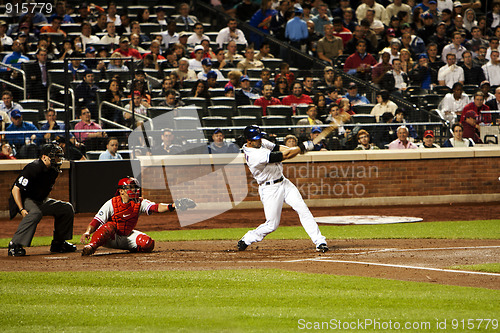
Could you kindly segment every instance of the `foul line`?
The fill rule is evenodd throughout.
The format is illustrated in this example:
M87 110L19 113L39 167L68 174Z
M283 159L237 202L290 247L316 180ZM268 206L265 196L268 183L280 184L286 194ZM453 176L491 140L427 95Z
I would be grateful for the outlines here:
M368 254L386 252L400 252L421 251L425 251L448 250L458 250L477 249L500 248L500 246L474 246L472 247L455 247L433 248L424 248L406 249L388 248L384 249L370 250L362 252L350 253L332 253L335 255L355 255Z
M484 275L500 277L499 273L478 272L472 271L467 271L447 269L434 268L404 265L388 264L378 263L364 262L358 261L338 260L315 258L306 259L287 261L288 262L312 261L321 262L343 263L348 264L357 264L364 265L379 266L390 267L411 269L422 270L434 271L454 273L470 274L479 275Z

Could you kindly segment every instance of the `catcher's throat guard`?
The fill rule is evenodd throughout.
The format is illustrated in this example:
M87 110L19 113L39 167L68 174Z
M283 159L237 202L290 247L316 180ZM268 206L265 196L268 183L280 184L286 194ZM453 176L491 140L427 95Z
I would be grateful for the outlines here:
M119 189L123 189L126 190L127 194L132 201L138 202L141 195L141 188L139 182L136 178L129 176L120 180L119 179L116 195L119 195Z

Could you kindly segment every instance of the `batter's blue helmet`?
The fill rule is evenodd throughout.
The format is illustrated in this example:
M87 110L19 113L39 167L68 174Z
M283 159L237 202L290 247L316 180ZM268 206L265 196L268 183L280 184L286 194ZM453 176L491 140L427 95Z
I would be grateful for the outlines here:
M246 127L244 131L244 135L247 140L257 140L262 138L262 137L267 134L265 132L261 132L260 128L256 125L250 125Z

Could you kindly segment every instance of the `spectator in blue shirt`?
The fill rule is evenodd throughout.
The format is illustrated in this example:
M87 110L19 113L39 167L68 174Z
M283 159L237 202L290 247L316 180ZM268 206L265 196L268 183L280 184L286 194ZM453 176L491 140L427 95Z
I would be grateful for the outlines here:
M119 142L117 138L115 137L109 137L108 141L106 146L107 150L99 155L99 160L121 160L123 159L121 155L117 152L119 147Z
M301 19L303 12L302 8L295 8L295 14L294 18L288 21L286 25L285 36L288 39L294 44L302 44L309 36L306 22Z
M345 97L348 98L351 105L370 104L370 102L366 97L359 94L357 85L353 82L351 82L348 87L347 91L348 91Z
M11 111L11 118L12 122L6 129L6 131L11 132L19 132L34 131L38 131L37 127L32 124L28 122L23 121L22 113L18 109ZM36 142L38 136L34 133L14 133L12 134L6 134L5 139L10 143L15 145L17 149L18 149L26 143L28 142L31 143Z

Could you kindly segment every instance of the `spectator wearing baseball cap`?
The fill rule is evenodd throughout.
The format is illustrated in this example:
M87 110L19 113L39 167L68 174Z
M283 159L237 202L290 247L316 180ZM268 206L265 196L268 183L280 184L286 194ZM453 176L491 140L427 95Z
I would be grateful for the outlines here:
M132 57L138 60L141 60L142 58L141 54L136 50L130 47L129 43L131 42L127 36L122 36L119 41L119 48L113 51L113 53L119 53L124 57Z
M419 148L440 148L439 145L438 145L434 143L435 139L434 131L432 130L426 130L424 133L423 138L423 142L418 145Z
M236 154L240 152L240 148L235 144L231 142L226 142L225 139L224 132L218 127L214 132L212 136L212 142L208 146L208 150L210 154Z
M348 86L346 95L345 96L349 101L352 105L370 104L370 102L366 97L359 94L358 91L358 87L356 83L355 82L351 82Z
M6 131L9 132L17 132L17 133L7 134L5 135L5 139L10 143L16 146L17 149L29 142L30 143L36 143L37 138L41 138L41 134L31 133L19 133L20 132L34 131L38 131L38 128L30 122L25 122L22 115L21 111L17 109L13 109L10 114L12 123L7 126Z
M13 43L13 39L9 36L6 35L8 28L9 27L6 21L2 20L0 20L0 45L7 46L11 46ZM29 30L29 24L28 26L28 32Z
M193 70L197 72L203 71L202 61L204 56L204 47L201 45L196 45L193 51L193 58L189 59L189 69Z
M475 111L471 110L468 111L462 114L464 119L461 123L463 127L463 138L467 139L471 139L474 143L483 143L479 135L479 131L477 127L477 123L478 115Z
M236 90L235 95L236 106L245 105L252 105L254 100L256 100L260 97L259 93L256 89L251 87L251 83L249 78L247 75L243 75L240 79L241 85L241 89Z
M318 126L313 126L310 133L310 140L314 140L322 131L322 128ZM326 146L325 140L324 139L319 142L320 143L315 144L313 149L311 150L314 151L326 151L328 150Z
M209 72L211 77L215 76L216 80L224 80L224 77L221 72L217 69L213 69L213 64L210 58L204 58L201 62L201 63L203 70L198 73L197 75L198 79L202 80L206 80L209 78L208 77Z

